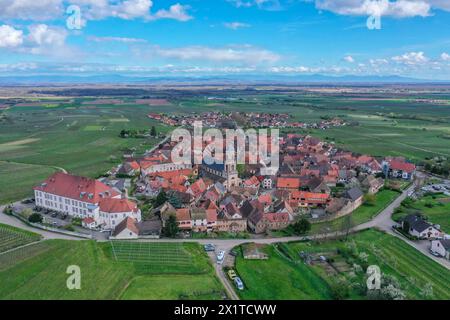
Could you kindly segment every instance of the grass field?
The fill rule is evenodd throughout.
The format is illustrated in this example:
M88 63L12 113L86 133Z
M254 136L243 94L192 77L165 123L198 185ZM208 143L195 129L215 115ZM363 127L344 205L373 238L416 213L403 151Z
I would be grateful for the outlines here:
M0 253L5 252L14 248L18 247L37 241L41 239L40 235L34 234L34 233L19 229L8 225L0 224Z
M304 264L294 264L288 261L276 252L273 246L268 246L265 249L270 258L267 260L244 260L242 256L238 256L236 262L236 269L239 275L243 280L246 289L237 293L244 299L261 300L276 299L296 300L305 299L331 299L327 283L317 275Z
M179 268L175 265L166 265L160 268L156 264L155 260L148 259L144 262L118 261L114 259L110 243L99 243L92 241L74 241L49 240L9 252L0 256L0 299L114 299L127 298L150 299L162 298L167 299L183 296L190 298L201 297L209 293L210 297L220 298L218 293L223 291L216 277L208 258L199 245L192 243L182 245L191 262L191 273ZM81 290L67 290L66 281L69 275L65 272L70 265L76 265L80 267L81 273ZM153 252L159 252L157 256L166 256L175 249L168 244L167 251L162 249L159 242L156 249L152 250L154 243L146 243L147 251L150 258ZM204 289L204 282L212 284L208 293ZM151 288L145 285L152 283ZM172 278L175 282L170 284Z
M398 281L407 299L441 299L445 300L450 298L450 271L430 259L401 240L381 232L373 230L367 230L351 236L347 241L330 241L318 243L291 243L285 246L285 250L292 261L282 258L280 253L275 251L273 245L266 250L270 256L269 260L251 261L238 256L236 268L247 289L240 293L243 298L254 299L322 299L334 296L331 288L337 279L341 279L344 285L350 287L347 299L366 299L365 290L365 268L369 265L378 265L383 274L394 276ZM305 265L299 254L302 251L311 254L324 255L332 259L332 265L319 264ZM425 295L423 289L426 284L432 285L432 296ZM354 271L354 264L358 264L363 267L362 271ZM367 255L366 261L361 261L361 253Z
M401 218L409 214L420 214L425 216L428 220L434 224L439 224L443 232L450 233L450 197L443 195L428 195L414 201L409 199L403 202L401 207L397 209L392 218L397 221Z
M165 133L170 129L146 117L153 110L148 106L115 106L111 105L91 106L85 106L79 101L70 106L62 106L57 108L35 107L13 107L0 113L0 203L4 203L22 198L30 195L32 186L40 182L54 171L56 167L61 167L72 173L94 177L104 173L115 165L121 162L124 150L135 147L137 155L151 148L161 139L155 138L124 139L119 137L121 129L149 129L154 125L158 132Z
M40 165L34 165L0 161L0 204L4 204L33 195L32 187L38 182L43 180L57 170L51 167Z
M378 214L401 194L398 192L387 189L379 191L376 195L375 205L370 205L365 203L357 209L352 213L351 212L351 217L353 225L358 225L369 221ZM342 226L345 216L331 221L321 222L312 224L310 234L314 234L318 233L339 231Z
M220 282L216 278L209 275L165 275L163 276L158 275L154 276L148 276L136 277L130 284L120 299L127 300L159 300L163 299L174 300L218 300L224 297Z

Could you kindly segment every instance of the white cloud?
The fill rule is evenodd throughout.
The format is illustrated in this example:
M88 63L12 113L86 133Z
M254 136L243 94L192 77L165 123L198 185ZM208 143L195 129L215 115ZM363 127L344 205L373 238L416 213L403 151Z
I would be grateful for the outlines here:
M355 60L352 56L348 55L343 58L344 60L344 61L351 63L354 63L355 61Z
M443 52L440 56L441 60L446 61L450 61L450 54L444 52L444 54Z
M260 8L258 9L271 10L280 10L282 7L280 1L281 0L226 0L231 3L236 7L239 8L247 8L252 7L254 6Z
M420 16L425 17L430 15L431 5L427 0L399 0L395 1L383 0L376 1L372 0L315 0L316 8L333 12L342 15L368 16L373 15L389 16L401 18Z
M62 16L63 12L63 4L62 0L0 0L0 19L3 20L16 19L25 20L40 21L51 20L56 19Z
M182 5L178 3L171 6L170 6L169 10L162 9L156 12L157 13L153 16L157 19L165 18L166 19L172 19L184 22L193 19L193 17L188 14L187 11L189 7L190 6Z
M224 23L224 25L225 27L230 29L235 30L242 28L247 28L251 26L250 24L239 22L227 22L229 23Z
M154 3L150 0L125 0L117 5L112 7L114 11L113 10L113 15L123 19L131 20L131 19L147 17L149 14L150 9Z
M113 36L105 37L101 37L91 36L87 38L89 39L88 40L95 42L112 42L131 43L143 43L147 42L147 40L138 38L118 37L111 37Z
M43 24L34 25L29 27L29 33L28 38L31 43L35 43L39 46L60 46L64 45L67 33L64 29L56 27L51 27L47 25Z
M12 48L20 46L23 42L23 32L22 30L18 30L11 26L7 25L3 25L1 26L0 27L0 48Z
M137 54L155 56L169 59L182 60L191 60L207 62L234 63L244 63L250 65L265 63L274 63L280 59L279 55L268 50L258 48L246 45L246 46L215 47L201 46L193 46L173 48L165 48L158 46L145 47L143 52L139 52Z
M430 60L425 56L424 52L410 52L399 56L395 56L391 58L394 61L398 63L409 65L413 65L422 64L427 62Z

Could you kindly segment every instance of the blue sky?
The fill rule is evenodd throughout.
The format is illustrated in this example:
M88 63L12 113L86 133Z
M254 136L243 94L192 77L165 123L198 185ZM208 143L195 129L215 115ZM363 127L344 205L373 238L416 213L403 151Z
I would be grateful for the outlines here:
M0 0L0 75L37 74L76 74L85 75L110 73L142 76L179 75L199 76L236 74L285 75L311 74L344 75L398 75L430 79L450 79L450 1L444 0L166 0ZM380 28L367 27L369 17L381 22ZM76 9L67 13L69 7Z

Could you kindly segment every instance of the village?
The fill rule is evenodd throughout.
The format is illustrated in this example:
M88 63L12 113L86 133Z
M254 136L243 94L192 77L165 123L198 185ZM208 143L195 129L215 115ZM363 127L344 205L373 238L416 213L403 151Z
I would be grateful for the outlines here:
M34 201L38 212L48 213L55 218L59 212L63 217L69 216L84 229L106 233L110 239L124 239L202 236L249 237L270 235L274 231L283 230L299 222L309 224L319 221L328 221L349 215L361 206L369 198L384 188L386 179L411 183L417 167L405 159L392 157L380 158L357 154L337 148L333 143L329 143L308 135L287 133L279 138L280 150L280 166L274 175L263 174L262 164L238 164L231 162L194 165L190 164L175 164L171 159L172 150L177 143L166 138L159 145L140 157L127 153L122 163L97 180L61 172L56 173L34 188L35 196ZM443 233L439 230L428 233L428 238L442 238ZM224 124L214 123L221 128L229 128Z
M325 119L319 122L310 123L294 121L290 121L290 115L285 113L274 113L234 112L228 113L213 111L199 114L194 112L193 113L180 115L170 114L150 113L148 117L170 126L181 126L190 127L196 121L202 121L204 127L215 128L226 128L233 129L237 127L260 128L290 128L313 129L318 129L325 130L332 127L339 127L349 125L344 121L336 117L335 118Z

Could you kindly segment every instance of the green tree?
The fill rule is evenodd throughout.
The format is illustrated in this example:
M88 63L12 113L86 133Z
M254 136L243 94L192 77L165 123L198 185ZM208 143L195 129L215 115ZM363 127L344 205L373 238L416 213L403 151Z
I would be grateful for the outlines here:
M300 235L307 233L311 228L311 224L307 219L303 218L300 219L300 220L293 224L293 229L295 234Z
M376 204L376 196L373 194L366 194L364 197L364 203L371 206L375 206Z
M156 208L165 203L168 199L167 194L166 194L163 189L157 196L155 199L153 204L154 208Z
M41 223L43 219L41 215L37 213L34 213L30 215L28 219L30 221L28 222L35 223Z
M150 135L154 137L158 136L157 135L157 132L155 126L152 126L151 129Z
M166 221L163 233L165 236L173 238L178 234L179 230L178 224L174 215L170 215L167 221Z

